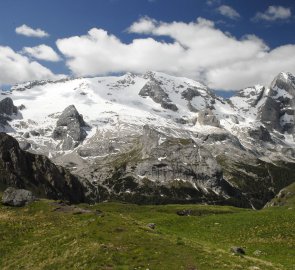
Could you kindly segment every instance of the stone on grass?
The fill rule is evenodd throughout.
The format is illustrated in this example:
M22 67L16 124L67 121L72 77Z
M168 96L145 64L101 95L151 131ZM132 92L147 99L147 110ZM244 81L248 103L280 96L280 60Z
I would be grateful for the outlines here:
M12 187L8 187L4 192L2 198L2 203L5 205L12 206L16 206L18 207L23 206L34 201L36 199L35 198L31 191L23 189L17 189Z

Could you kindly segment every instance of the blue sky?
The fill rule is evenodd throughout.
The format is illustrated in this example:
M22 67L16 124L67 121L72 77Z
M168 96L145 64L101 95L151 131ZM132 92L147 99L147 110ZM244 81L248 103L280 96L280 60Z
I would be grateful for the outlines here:
M176 75L189 77L203 82L216 89L233 90L255 83L267 83L279 70L295 72L295 59L287 57L295 55L295 21L294 16L295 0L272 0L203 0L79 0L0 0L0 75L0 85L11 84L26 80L56 78L61 74L80 76L92 76L131 71L143 72L150 69L154 69ZM16 34L16 29L23 25L34 30L39 29L49 36L23 35L23 28ZM37 49L38 45L47 45ZM208 36L207 44L203 44ZM95 29L88 34L89 29Z

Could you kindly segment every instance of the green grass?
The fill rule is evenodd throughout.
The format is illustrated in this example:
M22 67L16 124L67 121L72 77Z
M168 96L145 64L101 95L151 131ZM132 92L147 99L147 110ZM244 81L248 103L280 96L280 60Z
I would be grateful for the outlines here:
M291 206L291 207L295 206L295 183L292 183L292 184L286 187L280 191L280 193L269 203L278 206Z
M51 211L55 208L50 201L42 200L22 208L15 208L0 206L0 269L4 270L11 269L143 269L164 269L208 270L239 269L260 270L277 269L295 269L295 208L276 207L258 211L247 210L230 207L195 205L140 206L136 205L115 203L103 203L92 206L84 205L80 206L94 211L98 209L104 212L104 217L92 213L76 215L69 213ZM246 256L233 255L230 251L230 246L241 246L245 248ZM176 211L190 208L195 216L177 216ZM156 223L156 230L147 227L147 223Z

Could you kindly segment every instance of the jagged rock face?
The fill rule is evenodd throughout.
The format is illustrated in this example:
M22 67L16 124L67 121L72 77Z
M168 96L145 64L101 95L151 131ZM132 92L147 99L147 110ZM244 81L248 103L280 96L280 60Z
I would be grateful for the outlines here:
M280 104L270 97L267 97L265 102L263 106L260 108L259 113L259 120L263 123L270 129L275 129L281 131L280 118L281 117Z
M269 129L274 129L282 133L287 132L294 135L294 116L295 94L295 81L294 76L289 73L287 74L280 73L272 82L264 104L260 107L258 120L265 124Z
M249 134L253 139L258 140L265 142L272 142L271 136L267 129L265 127L261 126L257 129L252 129L248 131Z
M197 120L199 124L203 125L207 125L211 126L220 127L220 123L218 119L216 117L212 112L211 110L204 110L199 112Z
M83 119L82 115L80 115L74 105L70 105L63 111L58 120L52 136L53 138L58 140L62 140L62 150L68 150L77 147L79 143L85 139L87 135L86 131L82 128L86 126L86 125Z
M192 139L172 138L153 129L148 126L144 126L142 135L135 139L132 147L128 151L114 155L110 155L96 162L81 174L85 177L90 177L98 184L102 186L109 191L105 198L117 198L135 202L184 202L219 201L224 203L230 197L240 196L238 191L223 179L222 172L217 162L211 154L205 149L196 144Z
M255 206L259 207L275 194L267 188L276 186L271 182L286 183L278 177L270 178L264 163L255 162L259 160L276 164L279 159L290 163L295 162L294 141L291 136L294 132L294 78L289 74L280 74L270 88L261 86L250 87L242 90L228 101L217 96L202 84L189 79L171 76L157 72L151 72L144 75L127 74L119 77L83 78L55 82L45 81L29 83L14 87L11 92L2 93L0 98L11 97L19 108L22 104L21 119L13 115L9 121L10 130L4 129L18 140L22 149L46 155L57 164L65 166L75 173L94 183L98 191L103 184L104 190L102 198L119 198L130 201L148 200L158 202L200 201L223 202L226 198L237 199L238 194L243 199L252 201ZM231 158L230 169L224 167L217 157L224 155ZM251 174L244 173L243 160L255 163L251 169ZM263 166L262 175L255 167ZM242 183L236 184L232 179L241 179ZM75 104L79 109L79 113L74 106L69 104ZM234 183L234 188L226 182Z
M17 109L16 105L15 107L11 98L8 97L0 101L0 114L4 114L10 116L17 113Z
M159 84L155 79L151 79L151 80L147 82L141 90L140 89L139 95L143 97L148 97L152 98L154 102L161 104L161 107L165 109L168 109L173 111L177 111L178 109L176 105L171 102L167 93L163 90Z
M23 188L31 190L36 196L45 197L52 199L64 199L74 203L83 202L89 202L93 199L96 200L95 196L90 184L87 181L80 179L73 175L63 168L55 165L45 156L31 154L20 149L18 142L15 139L4 133L0 133L0 166L1 170L0 181L0 187L4 188L9 186L19 188Z
M295 77L290 73L285 74L281 73L272 81L270 88L273 89L283 89L285 90L294 97L295 95Z
M7 97L0 101L0 130L4 130L6 125L7 127L9 124L8 122L10 121L12 116L17 114L18 110L16 106L14 106L14 104L11 98L9 97Z

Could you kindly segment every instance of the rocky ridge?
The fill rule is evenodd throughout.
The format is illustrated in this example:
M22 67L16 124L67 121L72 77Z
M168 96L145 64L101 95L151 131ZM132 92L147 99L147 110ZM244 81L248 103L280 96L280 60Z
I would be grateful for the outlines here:
M52 82L30 83L13 87L11 91L2 93L3 99L0 103L0 113L7 118L7 111L12 113L2 126L2 130L15 137L22 148L32 153L46 155L55 163L66 167L79 178L86 178L95 189L101 192L100 199L118 198L131 201L157 203L162 202L195 202L226 203L242 206L259 208L273 198L279 190L295 181L293 170L295 154L294 149L294 121L295 79L291 73L280 73L269 86L255 86L244 89L228 100L217 96L205 86L197 82L156 72L149 72L143 75L128 74L118 77L84 78ZM18 108L12 104L13 99Z

